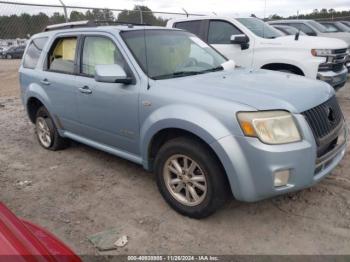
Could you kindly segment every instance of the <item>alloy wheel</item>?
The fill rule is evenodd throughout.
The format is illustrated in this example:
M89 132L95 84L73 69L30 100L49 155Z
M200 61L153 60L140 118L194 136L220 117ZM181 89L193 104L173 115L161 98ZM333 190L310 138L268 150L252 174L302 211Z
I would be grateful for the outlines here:
M166 186L168 190L175 199L182 204L188 206L196 206L202 203L206 196L208 188L207 184L207 180L205 175L198 163L189 157L181 154L177 154L170 157L165 163L163 171L163 175Z

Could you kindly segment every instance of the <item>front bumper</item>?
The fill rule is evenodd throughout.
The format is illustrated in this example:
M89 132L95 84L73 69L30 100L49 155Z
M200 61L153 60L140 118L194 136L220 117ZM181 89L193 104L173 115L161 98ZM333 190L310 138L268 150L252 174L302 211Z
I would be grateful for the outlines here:
M325 158L320 161L317 157L317 146L312 132L305 119L302 115L295 115L300 124L303 141L284 145L268 145L261 143L258 139L245 137L241 136L237 137L230 136L219 140L212 147L219 153L221 148L225 152L219 156L222 161L228 176L233 193L236 199L248 202L252 202L295 191L310 187L326 176L335 168L345 155L348 131L344 123L343 129L345 133L343 143L339 145ZM290 170L290 177L286 186L278 187L274 187L274 172L288 170Z
M331 85L336 90L344 86L347 80L348 74L348 70L346 67L342 67L344 68L339 72L327 71L319 71L317 75L317 79L324 81Z

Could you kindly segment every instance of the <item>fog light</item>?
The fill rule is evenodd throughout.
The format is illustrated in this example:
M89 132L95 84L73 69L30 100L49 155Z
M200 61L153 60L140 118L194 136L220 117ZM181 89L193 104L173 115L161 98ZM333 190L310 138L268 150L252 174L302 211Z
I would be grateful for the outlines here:
M279 171L276 171L274 174L274 185L275 187L279 187L286 186L288 183L289 178L290 174L290 171L288 170L283 170Z

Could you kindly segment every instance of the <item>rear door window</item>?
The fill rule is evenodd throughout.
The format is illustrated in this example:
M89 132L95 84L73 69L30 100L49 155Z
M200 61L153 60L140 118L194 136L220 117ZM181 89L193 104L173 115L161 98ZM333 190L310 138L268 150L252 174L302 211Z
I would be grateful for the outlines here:
M76 55L77 41L77 37L68 37L64 38L60 38L55 41L49 53L48 64L48 70L57 72L61 73L74 74Z
M231 36L234 35L239 35L243 33L233 25L230 23L224 21L214 20L215 21L210 21L209 28L208 39L208 43L211 44L230 44L231 42Z
M175 28L182 29L196 35L203 40L204 38L203 25L203 21L201 20L197 20L195 21L179 22L175 24Z
M24 57L23 63L23 67L26 68L33 69L36 67L43 49L48 39L47 37L42 37L44 38L37 38L32 40L29 45L26 53Z

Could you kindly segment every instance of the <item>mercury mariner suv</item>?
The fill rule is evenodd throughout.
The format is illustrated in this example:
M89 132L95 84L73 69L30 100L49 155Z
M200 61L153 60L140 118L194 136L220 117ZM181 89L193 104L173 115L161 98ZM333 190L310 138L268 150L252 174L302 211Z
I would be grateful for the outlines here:
M28 45L19 71L22 99L30 119L35 125L37 138L41 146L49 150L58 150L67 147L69 140L74 140L134 162L155 173L158 186L163 197L175 210L189 217L200 218L208 216L220 207L232 196L238 200L252 202L310 187L326 176L334 169L344 156L348 132L333 88L327 83L291 74L262 70L250 70L235 68L234 64L194 35L183 30L158 27L125 25L105 26L80 22L81 23L50 26L46 31L33 36Z

